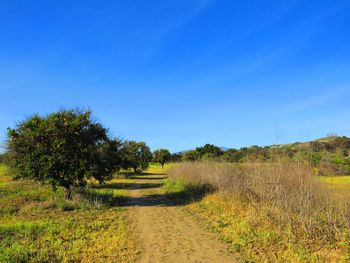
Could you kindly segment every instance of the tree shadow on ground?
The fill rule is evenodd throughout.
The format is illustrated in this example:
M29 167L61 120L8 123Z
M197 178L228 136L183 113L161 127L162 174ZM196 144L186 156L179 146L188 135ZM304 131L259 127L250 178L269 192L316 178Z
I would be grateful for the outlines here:
M88 199L93 200L95 199L107 204L109 206L123 206L127 207L138 206L180 206L201 200L206 195L213 190L206 186L198 187L186 187L183 191L146 195L134 197L121 196L113 197L113 192L100 192L99 190L105 190L109 191L118 190L132 190L153 189L162 188L163 183L158 181L166 178L164 177L156 177L136 176L129 179L152 180L157 182L122 182L98 185L91 185L91 192L85 195Z
M123 190L132 189L137 185L139 189L147 189L158 188L162 186L162 184L160 183L140 183L134 184L136 183L109 183L111 184L97 185L92 185L91 188L96 189L104 189L119 190Z
M139 175L145 176L150 175L148 176L156 175L160 176L164 176L167 174L165 173L156 173L142 172L144 173L139 173Z
M115 175L117 179L119 177L129 178L133 179L131 178L142 179L147 177L145 176L151 176L155 175L161 177L166 175L166 173L157 173L141 172L142 173L138 172L137 173L126 171L128 172L121 172ZM159 179L154 177L152 178L149 179Z
M133 185L133 183L109 183L105 184L98 184L100 185L94 184L90 186L90 187L94 189L106 189L117 190L121 190L130 188L131 185Z
M142 196L134 197L129 197L123 206L141 206L145 207L152 206L182 206L193 202L200 201L203 197L209 193L207 189L201 188L202 189L196 188L192 188L190 189L186 189L182 191L174 193L170 193L156 194Z
M126 197L122 196L118 196L114 195L112 191L106 192L101 192L93 188L89 188L85 189L81 189L77 190L78 195L81 197L89 203L97 207L103 206L107 207L111 207L120 206L126 202Z
M134 176L134 177L130 179L134 179L149 180L159 180L166 179L166 176L153 177L139 176L141 175L136 176L138 175ZM156 174L159 175L161 174Z

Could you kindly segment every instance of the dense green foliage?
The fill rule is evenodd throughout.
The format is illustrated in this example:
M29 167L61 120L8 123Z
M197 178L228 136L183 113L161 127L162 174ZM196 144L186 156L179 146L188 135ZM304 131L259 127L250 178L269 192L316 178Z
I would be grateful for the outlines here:
M0 164L6 163L5 162L6 158L6 154L0 154Z
M276 160L285 159L311 164L316 170L317 174L321 175L344 174L350 173L350 138L344 137L333 136L309 142L280 145L276 145L261 147L254 145L250 147L244 147L240 149L229 149L225 151L214 145L207 144L202 147L198 147L194 150L186 151L180 154L183 161L210 160L237 163L247 163L275 162Z
M180 162L182 158L182 154L180 153L173 153L172 152L170 161L173 162Z
M89 111L85 112L81 112L77 110L63 110L61 111L44 116L35 115L18 124L14 129L8 129L8 144L9 164L16 169L18 177L34 179L43 183L48 182L55 188L60 185L66 189L66 196L69 200L71 193L71 189L75 186L85 186L88 178L94 178L101 182L107 179L111 178L112 174L118 169L120 162L119 152L121 144L120 140L109 140L106 129L99 123L93 120Z
M182 160L185 161L195 161L200 159L200 155L198 151L196 150L190 150L188 151L187 151L183 153L182 154Z
M153 161L161 164L162 168L163 168L165 163L171 160L171 153L166 149L158 149L153 152Z
M126 140L123 144L121 151L122 161L122 166L125 170L126 169L132 168L133 169L135 173L139 171L142 171L147 169L149 165L149 163L152 159L152 152L151 152L149 147L147 146L145 142L127 141Z
M230 149L226 151L225 151L223 155L222 156L222 160L228 162L239 162L243 157L244 156L242 152L238 150L234 149Z
M214 145L210 144L207 144L202 147L197 147L196 150L199 154L200 158L205 159L216 159L223 155L223 151L218 147Z

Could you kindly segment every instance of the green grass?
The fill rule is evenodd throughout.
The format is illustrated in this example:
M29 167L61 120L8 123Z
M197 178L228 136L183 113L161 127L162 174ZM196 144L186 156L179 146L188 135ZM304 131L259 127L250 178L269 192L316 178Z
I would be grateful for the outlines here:
M166 179L165 179L162 186L165 194L166 195L168 199L175 201L177 204L182 205L188 204L194 202L201 200L205 195L211 192L209 188L207 186L197 187L188 185L185 183L181 181L173 181Z
M146 172L150 174L165 174L168 169L172 167L172 164L170 163L166 163L162 169L162 166L158 163L151 163L149 166L149 167Z
M324 176L320 178L323 181L330 184L342 185L346 184L350 185L350 176Z
M0 165L0 174L2 175L6 173L7 169L7 167L3 165Z
M332 195L336 198L337 198L345 202L349 202L350 198L350 176L322 176L324 177L320 177L320 180L324 182L328 185Z
M176 181L164 180L163 185L163 189L164 189L166 193L171 193L173 194L180 193L184 192L188 190L188 186L183 182L179 181Z
M134 260L138 249L131 239L125 209L119 206L127 189L122 187L128 181L114 179L103 186L96 187L92 185L85 190L77 191L71 201L64 200L62 188L55 192L48 186L41 186L37 183L25 180L13 181L6 167L0 165L0 262L75 262L79 261L98 262L116 261L121 262L129 262Z

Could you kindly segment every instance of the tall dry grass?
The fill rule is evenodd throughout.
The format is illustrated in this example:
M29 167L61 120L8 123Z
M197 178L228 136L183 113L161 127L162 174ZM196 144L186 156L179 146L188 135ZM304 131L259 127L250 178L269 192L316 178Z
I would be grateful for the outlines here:
M258 164L236 164L209 162L190 162L174 165L168 172L169 180L179 180L193 187L201 187L205 186L213 191L222 192L229 196L233 199L237 199L254 207L259 217L262 213L279 226L287 226L296 235L301 235L311 240L314 239L325 241L329 244L334 244L349 229L348 212L333 200L326 185L318 180L313 174L311 167L303 164L292 162L285 162Z

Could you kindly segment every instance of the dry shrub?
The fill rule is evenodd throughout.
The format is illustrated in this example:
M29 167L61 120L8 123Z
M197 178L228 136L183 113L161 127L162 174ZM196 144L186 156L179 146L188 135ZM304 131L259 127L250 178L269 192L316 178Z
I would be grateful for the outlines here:
M318 171L319 171L318 175L325 176L330 175L345 174L345 172L336 165L326 161L322 161L318 166Z
M168 172L169 180L179 180L193 186L198 186L209 185L213 190L227 194L232 197L248 203L255 207L258 214L260 213L268 214L273 221L280 226L287 226L297 235L302 235L310 239L317 239L331 243L336 242L337 238L343 235L344 227L347 230L344 210L340 209L333 201L326 185L318 180L316 176L313 175L312 168L303 164L289 161L290 162L282 162L258 164L235 164L211 162L191 162L174 165ZM265 211L268 206L269 211Z

